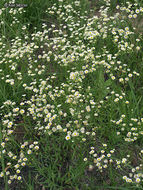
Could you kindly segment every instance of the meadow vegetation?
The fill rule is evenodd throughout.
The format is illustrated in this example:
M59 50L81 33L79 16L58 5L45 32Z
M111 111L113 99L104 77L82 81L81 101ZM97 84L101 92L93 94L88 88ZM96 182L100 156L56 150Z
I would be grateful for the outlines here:
M0 2L0 189L4 190L99 190L110 189L121 190L143 190L143 80L143 12L143 2L135 0L126 1L108 0L36 0L30 1L26 0L20 1L14 0ZM11 5L21 4L20 8Z

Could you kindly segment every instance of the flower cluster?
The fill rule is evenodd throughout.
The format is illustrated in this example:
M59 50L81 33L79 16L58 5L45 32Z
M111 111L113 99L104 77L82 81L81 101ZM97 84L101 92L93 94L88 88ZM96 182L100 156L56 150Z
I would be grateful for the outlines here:
M91 170L95 168L101 173L112 166L118 171L128 170L131 168L131 172L127 178L126 172L121 172L121 178L127 182L138 184L143 182L142 164L138 162L138 166L132 165L130 154L120 155L119 151L117 146L119 142L125 146L133 145L142 139L143 131L143 118L139 109L140 107L141 98L136 96L136 90L140 93L136 81L141 80L142 46L142 38L137 34L135 29L128 24L128 18L135 18L143 12L143 7L138 8L138 4L133 5L127 2L127 7L117 6L121 13L109 14L111 4L110 0L106 1L106 5L101 7L99 11L99 16L88 17L86 10L83 16L80 0L65 4L63 0L59 0L47 9L45 13L52 19L57 18L58 25L42 23L41 32L36 29L31 34L27 35L28 28L29 24L23 24L21 29L24 41L20 35L10 40L8 45L4 36L0 37L0 73L1 85L0 94L1 98L0 107L1 110L0 115L1 128L0 135L0 156L2 163L0 166L0 177L7 176L9 185L15 180L21 181L24 166L30 167L33 158L42 153L41 147L42 139L49 137L55 137L60 139L61 143L66 143L77 147L82 148L84 162L88 162ZM8 14L12 15L11 27L15 28L20 21L21 16L17 17L27 11L23 8L9 9ZM4 16L6 8L0 9L1 24L4 28ZM142 156L143 152L141 149L139 156ZM127 15L123 12L126 11Z

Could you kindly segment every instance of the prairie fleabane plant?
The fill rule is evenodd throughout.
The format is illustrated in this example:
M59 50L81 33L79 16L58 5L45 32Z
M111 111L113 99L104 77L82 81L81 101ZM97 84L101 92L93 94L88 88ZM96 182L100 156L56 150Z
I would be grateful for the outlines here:
M9 7L0 8L1 29L0 48L0 142L0 182L5 189L71 189L98 189L123 188L143 189L143 159L142 141L143 129L143 103L142 99L143 87L143 61L142 50L143 46L142 29L137 26L143 15L143 5L137 2L127 2L116 4L109 0L97 2L99 9L94 13L89 11L91 1L84 0L78 1L67 0L49 1L22 2L28 7L12 8L10 4L16 5L18 1L8 1Z

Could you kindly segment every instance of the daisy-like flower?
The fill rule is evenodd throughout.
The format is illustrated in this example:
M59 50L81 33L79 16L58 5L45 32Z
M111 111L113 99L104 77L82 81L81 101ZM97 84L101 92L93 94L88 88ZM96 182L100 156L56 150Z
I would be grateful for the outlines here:
M30 150L27 151L28 154L32 154L32 151Z
M26 110L22 109L20 111L21 114L25 113L25 111Z
M68 135L64 138L67 140L71 140L69 139L71 138L70 135Z

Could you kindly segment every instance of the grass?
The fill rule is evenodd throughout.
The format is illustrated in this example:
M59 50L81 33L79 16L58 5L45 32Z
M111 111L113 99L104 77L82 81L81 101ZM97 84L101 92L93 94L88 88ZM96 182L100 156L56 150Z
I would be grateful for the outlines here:
M139 1L96 1L83 0L79 1L68 0L36 1L18 1L4 1L0 6L0 29L1 33L0 44L0 127L0 182L2 190L27 190L88 190L97 189L101 190L110 189L139 190L143 189L143 152L142 148L143 122L143 105L142 96L143 90L142 86L143 80L143 61L142 50L143 46L142 25L143 3ZM21 9L8 7L4 7L4 3L27 4L27 7Z

